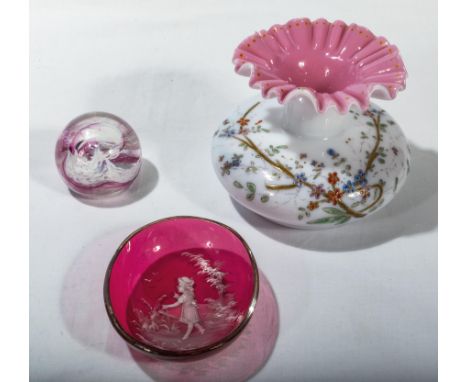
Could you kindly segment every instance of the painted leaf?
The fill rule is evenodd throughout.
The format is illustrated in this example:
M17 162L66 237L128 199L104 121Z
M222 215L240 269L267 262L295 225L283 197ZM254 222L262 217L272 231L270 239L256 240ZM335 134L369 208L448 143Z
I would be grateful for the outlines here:
M307 224L327 224L331 223L333 218L331 217L324 217L326 218L322 218L314 220L307 222Z
M269 201L269 196L267 194L263 194L265 195L262 195L260 199L262 203L265 203Z
M255 184L251 182L247 182L246 185L247 189L252 193L254 194L256 191L256 186Z
M336 215L334 216L326 217L322 218L312 221L308 222L308 224L330 224L335 223L336 225L345 223L346 222L350 219L349 215Z
M242 189L243 187L243 186L240 182L236 180L236 181L233 182L233 185L237 188Z
M324 211L329 214L333 215L337 215L342 216L347 214L343 211L343 210L332 207L324 207L323 210Z
M350 220L350 216L348 215L344 216L341 216L339 220L338 219L336 223L337 225L339 224L343 224Z
M254 200L255 196L255 195L254 193L250 193L246 195L247 200L251 201Z

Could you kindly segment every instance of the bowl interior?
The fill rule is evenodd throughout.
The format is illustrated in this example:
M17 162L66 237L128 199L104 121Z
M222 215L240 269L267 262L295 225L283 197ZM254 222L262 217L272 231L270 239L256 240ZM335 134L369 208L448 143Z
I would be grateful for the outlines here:
M149 351L188 352L204 348L209 348L234 336L242 328L252 311L258 285L256 266L247 246L238 234L222 224L200 218L176 217L149 224L125 240L117 252L109 268L106 289L108 295L107 308L119 332L131 343Z

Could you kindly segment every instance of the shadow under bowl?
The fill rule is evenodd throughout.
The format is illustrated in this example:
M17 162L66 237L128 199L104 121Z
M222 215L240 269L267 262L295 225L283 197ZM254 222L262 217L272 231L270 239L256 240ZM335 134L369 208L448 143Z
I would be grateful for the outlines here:
M123 339L130 345L146 354L174 359L200 355L221 348L235 338L243 330L253 313L258 296L259 278L256 263L250 248L240 235L231 228L219 222L197 217L179 216L158 220L142 227L127 237L118 248L107 269L104 285L104 297L106 310L113 326Z

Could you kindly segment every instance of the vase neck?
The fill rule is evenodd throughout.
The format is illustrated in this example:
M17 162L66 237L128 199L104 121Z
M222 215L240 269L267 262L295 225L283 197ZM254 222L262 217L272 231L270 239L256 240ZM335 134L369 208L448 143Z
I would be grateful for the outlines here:
M297 96L288 100L285 105L283 111L282 126L289 134L300 137L309 138L317 138L326 140L328 138L336 135L342 131L343 123L347 116L339 113L336 109L332 108L320 114L313 103L308 97L302 96Z

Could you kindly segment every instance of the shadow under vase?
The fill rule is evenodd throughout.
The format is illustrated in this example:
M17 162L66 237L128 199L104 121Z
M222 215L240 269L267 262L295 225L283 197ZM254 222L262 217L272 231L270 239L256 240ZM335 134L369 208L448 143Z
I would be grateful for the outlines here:
M410 144L411 154L411 171L402 189L389 204L379 211L372 215L354 223L335 227L327 230L311 231L298 230L284 227L274 223L247 209L231 198L232 203L243 219L259 231L277 241L302 249L331 252L351 251L374 247L402 236L411 236L434 230L437 226L438 215L437 208L438 176L438 155L435 151L422 149Z

